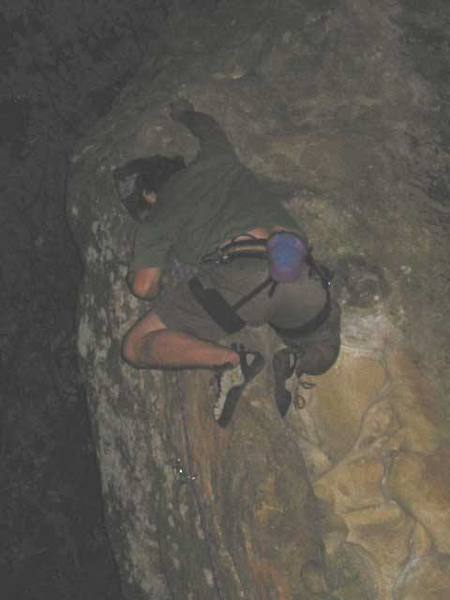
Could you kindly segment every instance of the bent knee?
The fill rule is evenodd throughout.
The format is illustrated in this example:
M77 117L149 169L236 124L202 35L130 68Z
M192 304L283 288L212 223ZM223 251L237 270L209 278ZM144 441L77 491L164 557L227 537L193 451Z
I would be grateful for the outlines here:
M137 341L134 337L131 329L124 337L122 340L121 349L121 355L123 360L128 363L132 365L136 365L137 361L137 357L136 346Z
M155 312L151 312L139 321L127 332L122 341L121 350L122 357L126 362L135 366L139 366L140 362L140 350L144 341L150 336L166 329L166 327Z

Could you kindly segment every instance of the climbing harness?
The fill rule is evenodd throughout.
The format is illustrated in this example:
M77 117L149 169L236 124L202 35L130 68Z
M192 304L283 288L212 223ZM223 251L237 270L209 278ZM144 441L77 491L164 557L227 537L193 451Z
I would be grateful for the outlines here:
M290 232L277 232L265 240L255 238L232 240L215 251L204 256L202 262L206 263L227 264L237 258L254 258L268 261L269 276L237 302L231 305L216 289L205 287L196 275L188 281L191 292L196 300L219 326L229 335L241 330L247 323L239 316L238 310L263 290L269 288L268 292L271 297L279 284L295 281L300 275L305 264L309 269L309 276L318 275L327 297L323 306L315 316L301 326L292 328L282 328L272 323L268 323L288 345L290 341L309 334L316 330L329 316L331 309L331 298L330 289L332 273L323 266L316 263L312 256L312 248L308 247L298 235ZM280 415L284 417L292 403L298 408L303 408L306 402L304 396L299 392L299 388L308 389L314 385L303 381L295 373L301 354L291 348L285 348L274 355L273 364L275 379L275 400ZM228 424L247 380L239 386L232 387L229 391L229 399L224 405L218 424L224 427ZM246 365L245 359L241 358L241 362ZM286 385L291 386L292 390L286 389ZM277 243L283 235L282 243ZM289 384L288 379L296 382Z
M303 241L296 233L278 232L269 237L268 240L254 239L232 241L211 253L204 256L201 262L206 263L227 264L237 258L253 258L269 260L269 276L235 304L230 304L217 289L205 287L196 275L187 282L191 292L197 301L220 327L228 334L238 333L247 323L238 315L238 310L265 289L270 287L268 292L270 297L274 294L277 286L288 280L277 277L277 265L270 261L272 257L270 248L272 240L275 236L288 235ZM292 328L282 328L270 322L271 327L281 336L288 339L306 335L318 328L329 316L331 309L331 301L330 288L332 275L329 270L315 262L312 256L312 248L308 247L302 259L309 268L309 275L317 274L326 293L325 304L317 314L307 322L298 327ZM298 277L300 268L294 268L294 276Z

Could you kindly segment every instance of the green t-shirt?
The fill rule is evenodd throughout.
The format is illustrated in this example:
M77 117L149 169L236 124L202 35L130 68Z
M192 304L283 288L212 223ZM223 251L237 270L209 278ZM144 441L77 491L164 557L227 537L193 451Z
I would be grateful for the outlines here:
M195 160L186 168L174 174L158 193L158 199L149 219L137 226L134 248L134 255L130 265L132 271L147 267L163 267L169 251L181 262L191 265L198 265L205 254L212 251L225 241L255 228L271 228L278 226L302 233L298 224L277 199L270 194L252 172L241 164L226 136L212 117L195 111L184 111L179 119L200 141L200 150Z

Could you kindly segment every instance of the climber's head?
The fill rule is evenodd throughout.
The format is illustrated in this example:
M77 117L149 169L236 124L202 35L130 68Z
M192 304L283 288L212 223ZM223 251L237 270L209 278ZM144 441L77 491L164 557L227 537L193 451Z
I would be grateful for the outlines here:
M183 157L177 156L170 158L158 155L147 158L135 159L114 170L113 174L122 202L134 219L141 221L146 219L157 202L159 192L172 175L186 166Z
M295 233L286 231L281 231L272 234L268 241L267 248L270 267L270 273L273 280L280 283L287 283L295 281L300 275L306 265L306 258L308 254L308 245L302 238Z

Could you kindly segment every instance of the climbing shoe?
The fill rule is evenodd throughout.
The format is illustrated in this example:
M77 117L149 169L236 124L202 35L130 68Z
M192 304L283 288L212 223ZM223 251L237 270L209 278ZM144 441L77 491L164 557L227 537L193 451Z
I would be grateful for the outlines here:
M273 355L273 365L275 384L275 399L278 410L281 416L285 416L292 402L296 402L299 382L299 378L297 371L298 354L287 348L282 348Z
M236 351L240 357L240 363L236 366L229 368L220 369L217 373L217 399L214 408L214 416L217 423L220 427L225 427L229 424L237 404L246 385L255 378L258 373L263 369L265 361L261 353L257 352L248 351L241 345L233 344L232 349Z

